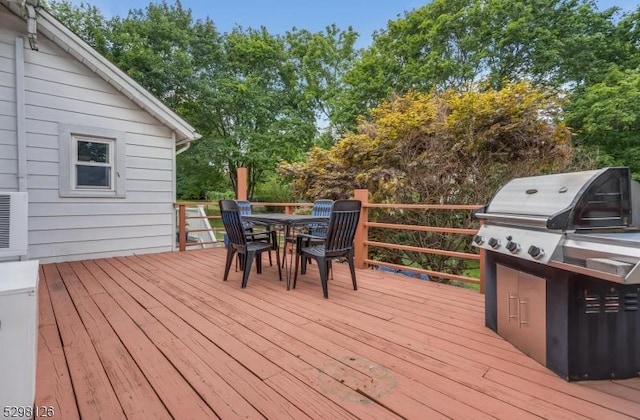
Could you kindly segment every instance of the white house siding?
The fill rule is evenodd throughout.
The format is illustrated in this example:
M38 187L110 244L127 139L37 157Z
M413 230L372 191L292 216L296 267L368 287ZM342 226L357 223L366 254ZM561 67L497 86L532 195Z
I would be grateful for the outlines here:
M16 116L15 75L15 35L11 36L12 31L5 22L7 11L0 5L0 22L4 22L0 28L0 191L18 191L17 172L17 149Z
M175 148L171 130L159 122L70 55L40 35L38 39L39 51L25 50L25 86L27 157L29 204L29 258L46 262L75 260L173 250L175 236L173 202L174 198L174 164ZM59 192L59 123L126 132L126 198L108 198L60 197ZM15 29L23 30L27 26L0 6L0 88L10 90L16 84L3 75L11 65L16 34ZM0 112L2 134L8 133L4 142L15 149L15 100L6 100L3 90ZM8 152L9 159L0 160L0 184L2 188L15 189L15 152ZM7 20L11 21L13 31L7 29ZM6 151L1 145L0 151L4 157ZM13 171L4 168L12 165Z

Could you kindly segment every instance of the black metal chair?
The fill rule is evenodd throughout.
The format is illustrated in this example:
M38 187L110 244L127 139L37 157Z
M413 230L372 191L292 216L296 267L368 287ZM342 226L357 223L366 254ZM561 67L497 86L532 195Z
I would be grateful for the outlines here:
M285 262L287 255L287 245L291 243L291 251L293 254L293 246L296 242L297 235L300 233L306 233L312 237L316 238L313 242L320 244L325 239L328 222L323 222L321 223L313 223L306 225L298 226L290 231L289 232L285 231L284 239L285 245L285 252L283 253L282 266L285 267ZM311 213L311 216L330 216L331 211L334 201L329 199L318 199L313 202Z
M237 204L241 215L242 223L246 233L249 240L256 240L269 241L269 236L261 235L255 233L254 229L255 223L248 221L244 220L242 216L252 215L252 206L250 201L246 200L234 200ZM272 265L272 259L271 252L269 252L269 264ZM236 260L236 272L238 265Z
M328 273L330 260L345 258L349 264L354 291L357 290L357 283L355 274L353 242L361 211L361 202L357 200L336 200L333 205L326 235L322 244L318 245L308 242L318 238L311 235L299 234L297 248L298 250L294 275L293 288L296 286L299 264L301 260L301 274L305 274L307 257L316 260L318 266L324 297L328 299Z
M232 200L221 200L219 203L221 218L227 234L229 243L227 247L227 254L223 281L227 280L230 267L235 254L242 256L241 261L243 272L242 288L246 287L253 259L257 260L256 264L258 273L261 273L261 253L276 250L276 261L279 261L279 250L276 231L255 233L247 233L243 225L238 204ZM261 238L268 237L268 241L260 239L252 240L254 235L260 235ZM281 268L277 263L278 267L279 279L282 280Z

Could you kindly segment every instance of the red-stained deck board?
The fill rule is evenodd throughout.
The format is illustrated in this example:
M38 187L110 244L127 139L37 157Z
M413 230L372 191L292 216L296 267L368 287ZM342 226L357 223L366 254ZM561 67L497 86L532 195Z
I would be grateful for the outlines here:
M68 292L75 304L76 308L103 366L127 418L148 419L146 418L169 419L170 415L107 320L96 303L91 298L69 264L59 264L58 268Z
M287 335L270 325L287 330L288 322L282 322L274 316L265 314L261 317L253 314L254 308L249 304L241 304L244 312L235 314L236 319L244 326L262 335L272 342L277 342L301 359L323 371L332 374L334 378L367 395L404 416L411 417L411 412L403 412L412 408L414 414L425 409L424 404L420 405L405 395L397 395L396 381L406 381L402 393L412 396L419 395L428 405L449 416L457 418L483 418L483 413L467 405L463 401L469 397L456 400L451 397L457 392L444 394L416 382L409 384L410 379L398 375L390 382L384 377L388 371L372 362L358 357L354 357L354 353L349 352L336 346L327 350L329 343L319 340L302 330L295 334ZM209 296L212 300L216 290L210 282L185 286L193 294L193 298L206 299L202 296ZM514 409L512 415L526 416L525 412L520 412ZM506 404L502 404L503 411L513 408ZM320 354L317 349L323 349ZM374 387L368 386L373 382ZM370 379L375 378L375 382Z
M280 365L285 367L298 366L300 371L307 373L314 372L314 365L307 360L308 365L304 365L305 359L301 353L306 349L296 348L293 342L285 340L275 340L265 332L270 328L266 323L259 327L260 333L247 324L251 322L250 318L239 311L233 313L225 313L222 304L208 305L207 300L200 292L191 288L185 282L183 286L184 290L172 287L173 278L165 279L156 272L153 281L158 284L158 289L153 289L153 284L138 284L148 290L153 290L157 296L170 292L184 303L193 302L195 308L209 320L219 325L228 333L240 341L257 349L260 354L268 354L270 359L279 361ZM339 394L351 395L346 401L353 399L360 401L367 399L348 388L348 384L343 384L340 380L327 375L317 373L310 383L317 387L328 386L335 388ZM369 404L366 411L358 414L375 417L386 414L377 404ZM316 364L315 368L321 367L329 360L325 358ZM352 407L351 410L361 410L361 403ZM131 275L140 282L145 281L141 276ZM296 369L291 369L292 374L300 374ZM420 404L410 400L407 404L418 405ZM130 259L121 259L123 264ZM351 373L357 376L357 371ZM366 381L364 375L361 380ZM141 273L140 269L134 272ZM427 406L421 409L428 410ZM188 294L189 290L194 294ZM210 298L216 303L213 297Z
M105 418L125 418L124 413L100 359L82 322L75 307L75 303L69 295L56 266L48 265L44 267L45 281L48 287L68 366L75 393L80 415L87 418L94 416L98 413Z
M334 279L329 281L329 300L323 299L316 265L311 265L294 290L286 291L286 282L278 280L276 267L264 262L260 276L253 269L247 288L240 288L241 274L232 268L228 282L222 282L225 249L212 249L43 265L41 272L37 405L53 405L57 418L253 418L293 419L308 418L352 419L357 418L542 418L559 419L640 417L640 379L569 384L513 347L484 326L484 298L472 291L371 270L357 270L358 290L353 290L347 266L334 263Z
M51 302L44 272L41 266L40 270L39 299L39 336L38 347L36 399L46 412L47 407L52 407L55 414L61 418L73 420L79 418L78 410L66 360Z

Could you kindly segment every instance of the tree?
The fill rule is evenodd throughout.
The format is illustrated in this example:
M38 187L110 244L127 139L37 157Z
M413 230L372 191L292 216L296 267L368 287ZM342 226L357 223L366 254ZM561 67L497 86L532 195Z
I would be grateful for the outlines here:
M200 104L208 116L207 129L207 140L211 153L211 162L226 169L231 176L234 188L236 184L236 168L246 166L248 174L248 195L252 197L255 186L269 171L273 171L280 160L297 158L311 143L315 135L315 120L311 104L303 96L299 81L286 53L283 39L269 34L264 28L259 30L236 28L222 39L221 48L223 52L221 59L203 72L209 85L200 96Z
M101 53L106 54L108 48L107 44L110 37L108 23L97 7L81 2L79 6L75 6L68 0L59 1L43 2L43 5L70 29L84 40L95 49Z
M575 163L570 132L564 124L557 122L561 103L553 91L536 89L526 82L505 84L501 90L475 88L462 92L452 89L441 92L420 93L412 92L384 103L372 110L370 119L360 123L357 132L347 134L330 150L312 149L306 161L281 165L280 173L291 178L297 193L310 200L322 197L335 199L349 197L354 188L368 188L373 202L464 204L487 203L498 188L514 177L556 172L589 166L591 162ZM374 229L370 231L372 239L441 249L464 250L469 247L469 239L449 234L383 231ZM469 227L469 214L457 213L396 211L392 214L371 214L383 222L455 227ZM423 268L460 273L463 265L439 256L383 250L377 250L375 255L396 263L416 262Z
M614 66L606 75L603 80L575 93L575 97L567 109L567 123L577 128L575 139L576 144L585 148L596 155L600 164L629 166L636 178L640 179L640 70L621 70Z
M288 51L304 90L304 96L310 100L314 110L316 119L324 128L323 133L327 139L326 143L333 144L333 140L343 129L335 115L340 105L337 101L339 94L344 87L343 76L352 66L357 56L357 51L354 46L358 35L351 27L343 31L334 24L326 27L325 32L312 33L307 30L294 28L285 35L286 44Z
M441 91L448 88L467 89L481 80L487 80L493 88L500 89L503 83L530 79L533 83L558 87L579 85L593 75L599 74L620 54L620 45L612 42L615 26L612 17L616 10L598 12L593 1L567 0L542 0L522 1L502 0L435 0L422 7L405 14L402 18L389 22L387 28L377 32L372 45L345 75L346 88L341 98L344 107L338 116L343 124L355 123L357 115L367 115L367 111L395 93L401 95L411 90L427 92L434 88Z
M350 31L344 33L333 26L328 29L326 35L309 35L294 31L288 36L293 45L288 45L284 37L271 35L265 28L255 29L236 28L228 34L219 34L210 18L194 21L191 11L177 2L150 3L145 9L131 10L126 18L116 17L106 21L96 8L76 7L66 2L52 2L51 8L65 24L72 26L74 20L105 23L90 27L106 39L104 55L194 126L203 137L197 146L178 156L178 168L198 169L203 173L226 173L235 188L236 169L241 166L248 167L249 197L253 192L256 184L282 160L299 158L313 143L316 135L316 110L329 110L329 102L337 82L337 75L346 66L335 59L337 54L349 57L355 35ZM178 191L204 192L212 183L204 183L204 177L182 175L177 178L180 183L189 181L189 186L178 185ZM89 33L81 24L78 31L82 37Z

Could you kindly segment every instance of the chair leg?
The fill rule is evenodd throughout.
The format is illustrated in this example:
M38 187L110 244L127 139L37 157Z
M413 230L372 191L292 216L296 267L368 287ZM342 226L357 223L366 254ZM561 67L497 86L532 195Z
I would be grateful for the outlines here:
M286 263L286 257L288 242L287 244L286 240L285 238L283 250L283 255L282 260L280 264L281 264L282 268L284 268Z
M353 253L348 253L347 258L349 264L351 275L354 290L357 290L357 284L355 270Z
M250 275L251 267L253 260L255 257L255 251L247 251L247 252L244 257L244 261L243 278L241 287L244 288L246 287L249 275Z
M301 257L300 255L301 264L300 273L302 274L306 274L307 264L310 260L310 258L302 255Z
M324 298L328 300L328 272L327 274L328 268L328 259L321 257L317 259L319 272L323 291Z
M262 253L259 253L255 255L256 265L257 274L261 274L262 272Z
M295 289L297 281L298 272L299 262L301 258L305 258L301 254L297 252L295 258L295 263L294 276L292 288Z
M275 247L276 257L276 261L278 266L279 280L282 281L282 273L281 268L279 262L279 250L277 246ZM271 251L269 251L269 255L271 255Z
M223 282L227 280L231 264L236 250L231 247L227 247L227 254L226 258L225 269L223 278ZM236 262L237 264L237 259Z

